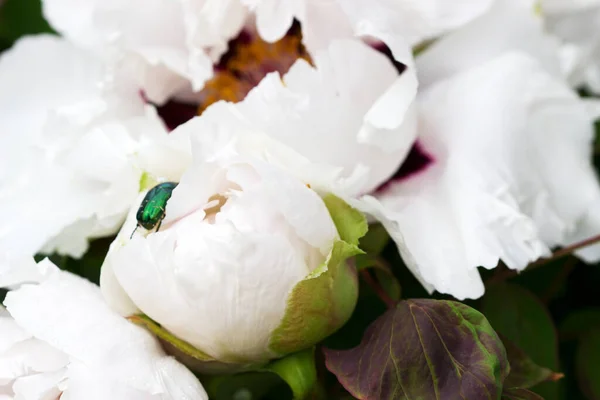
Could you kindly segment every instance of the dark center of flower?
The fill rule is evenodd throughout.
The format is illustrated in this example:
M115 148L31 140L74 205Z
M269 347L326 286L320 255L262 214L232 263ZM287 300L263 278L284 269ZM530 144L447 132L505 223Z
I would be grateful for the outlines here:
M250 90L256 86L268 73L277 72L284 75L299 58L311 61L310 57L302 43L302 34L299 22L295 22L282 39L273 43L269 43L261 39L257 32L242 31L240 35L228 43L228 50L215 67L214 77L207 82L200 95L201 101L198 110L199 115L209 106L220 100L224 100L232 102L238 102L244 99Z
M198 102L193 104L172 100L158 108L158 113L170 130L174 129L195 116L201 114L211 105L221 100L236 102L242 101L246 96L268 73L278 72L282 75L288 72L289 68L300 58L312 63L311 57L302 43L302 30L299 22L295 21L281 40L273 43L269 43L261 39L257 32L251 29L245 29L235 38L228 43L228 50L214 67L214 76L206 82L198 97ZM406 69L405 65L394 60L391 50L382 42L369 42L372 47L388 57L400 74Z
M157 107L158 114L170 131L193 118L197 114L198 106L197 104L192 104L171 100L161 106Z
M301 59L311 62L310 56L302 43L302 33L299 22L295 21L284 37L277 42L269 43L261 39L255 31L244 30L234 39L228 43L228 50L214 67L214 76L206 82L204 87L199 94L199 103L193 104L185 103L172 100L158 108L158 113L169 129L173 129L197 115L201 114L212 104L221 100L236 102L242 101L249 92L253 88L269 73L278 72L282 75L286 73L296 60Z

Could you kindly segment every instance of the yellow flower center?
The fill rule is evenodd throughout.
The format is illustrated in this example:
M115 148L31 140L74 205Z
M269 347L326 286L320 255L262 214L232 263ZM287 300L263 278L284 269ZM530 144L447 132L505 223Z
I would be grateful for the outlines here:
M254 87L270 72L278 72L284 75L296 60L301 59L311 62L310 57L302 43L302 35L299 23L295 23L281 40L273 43L269 43L261 39L257 33L242 32L238 37L229 43L229 49L216 66L213 78L206 82L204 87L200 94L201 101L198 108L198 115L215 102L222 100L237 102L243 100L250 90Z

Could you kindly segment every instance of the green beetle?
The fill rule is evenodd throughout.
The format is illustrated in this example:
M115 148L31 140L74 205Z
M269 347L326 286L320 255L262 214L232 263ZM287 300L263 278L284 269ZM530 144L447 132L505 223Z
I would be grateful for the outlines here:
M156 227L156 231L158 231L165 216L166 205L171 196L173 191L177 186L178 184L174 182L163 182L150 189L144 198L137 212L136 217L138 223L131 235L130 239L137 229L140 226L148 230L150 230Z

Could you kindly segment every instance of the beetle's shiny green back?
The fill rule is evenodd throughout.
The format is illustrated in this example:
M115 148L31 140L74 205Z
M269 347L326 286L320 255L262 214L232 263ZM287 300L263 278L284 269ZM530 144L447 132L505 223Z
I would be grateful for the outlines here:
M177 185L177 183L171 182L165 182L157 185L148 191L141 204L137 212L136 217L139 225L147 229L152 229L161 222L165 215L166 205L171 196L173 191Z

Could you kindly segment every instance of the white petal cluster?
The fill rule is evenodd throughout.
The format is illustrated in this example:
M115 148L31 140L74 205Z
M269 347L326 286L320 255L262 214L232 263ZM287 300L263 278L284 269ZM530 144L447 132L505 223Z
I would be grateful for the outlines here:
M186 89L198 90L212 74L212 65L226 50L228 40L237 34L244 24L246 12L238 0L145 0L82 0L43 0L45 17L55 29L74 43L95 53L104 58L111 69L127 73L152 101L162 103L175 94Z
M29 255L42 251L49 253L54 251L78 257L87 249L89 239L116 233L137 194L143 174L159 175L177 179L185 165L189 147L182 136L168 136L163 124L152 108L146 106L136 86L123 79L111 80L105 65L97 58L62 39L50 35L24 38L0 57L0 106L3 111L0 116L3 132L0 141L0 250L14 254ZM164 162L164 156L176 159L169 164Z
M337 172L328 184L343 186L345 192L355 195L368 193L387 180L395 171L411 146L416 134L416 115L413 103L416 92L416 81L413 76L406 78L398 73L390 61L383 55L360 41L342 39L333 41L328 48L314 54L314 67L303 60L297 61L284 76L274 73L268 75L240 103L217 103L192 123L204 125L203 135L223 134L226 130L231 137L247 132L259 132L292 149L315 165L329 165Z
M407 266L428 290L448 293L460 299L481 297L485 289L477 268L494 268L501 262L515 271L563 246L600 234L600 187L591 162L594 122L600 115L600 102L580 98L577 89L600 93L600 2L589 0L330 0L43 0L44 15L61 36L41 35L22 38L0 58L0 252L20 256L54 252L81 258L92 239L117 234L102 269L102 294L116 315L102 301L97 288L46 263L21 271L27 278L10 278L4 286L20 286L9 294L0 317L0 393L17 398L90 398L70 394L94 386L98 398L204 398L203 389L182 367L163 354L155 340L120 317L143 314L172 334L222 363L261 363L279 355L269 346L274 331L280 326L294 288L329 261L342 232L322 199L330 192L386 226ZM258 83L238 102L219 101L170 132L159 112L164 104L201 99L208 82L228 66L220 61L236 55L241 66L229 79ZM156 183L178 182L155 229L138 228L137 213L145 195ZM302 32L301 57L284 70L277 69L277 42L299 26ZM580 250L577 255L589 262L600 260L600 244ZM426 160L414 168L411 157L419 153Z
M501 259L509 268L522 269L540 257L549 255L551 247L572 243L574 237L581 237L581 225L592 211L600 207L600 192L592 167L588 160L593 136L592 121L582 101L568 87L545 72L536 61L522 53L511 52L430 86L419 95L419 115L422 122L418 138L420 144L434 160L433 165L414 177L392 183L377 195L386 215L394 223L397 239L404 242L405 259L412 259L414 269L423 280L437 290L450 293L459 298L482 296L484 289L476 267L494 268Z
M466 23L480 15L491 6L493 0L461 0L450 2L442 0L405 0L401 1L379 0L354 0L350 1L338 0L327 1L319 0L240 0L255 12L258 31L266 41L276 41L284 35L295 18L302 23L306 44L311 51L326 47L331 40L347 37L353 34L371 34L375 31L403 37L411 45L430 39Z
M0 284L18 288L8 293L4 303L7 308L0 308L0 392L6 399L137 399L141 400L176 399L209 399L195 376L174 359L165 355L155 338L143 329L128 322L112 311L104 301L98 287L79 277L59 270L48 259L36 264L29 260L16 265L2 265Z

